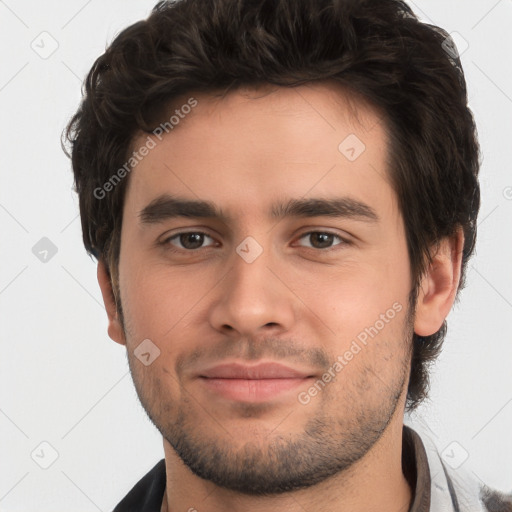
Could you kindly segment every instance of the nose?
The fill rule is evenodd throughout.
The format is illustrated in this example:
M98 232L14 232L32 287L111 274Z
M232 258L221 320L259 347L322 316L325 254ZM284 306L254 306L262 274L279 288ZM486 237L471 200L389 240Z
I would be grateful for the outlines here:
M222 281L216 288L217 296L210 311L210 322L213 328L225 334L235 334L237 338L241 336L253 337L267 333L275 335L290 330L293 325L296 316L295 297L292 291L287 287L285 275L278 269L282 267L273 261L269 252L264 250L260 256L250 263L245 260L237 254L233 255L231 268Z

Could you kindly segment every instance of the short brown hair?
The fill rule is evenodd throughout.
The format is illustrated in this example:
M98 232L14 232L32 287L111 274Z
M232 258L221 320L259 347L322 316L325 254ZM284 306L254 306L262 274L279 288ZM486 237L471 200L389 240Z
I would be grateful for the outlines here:
M463 287L466 264L474 249L480 197L478 179L479 151L474 120L468 107L464 74L448 34L440 28L420 22L405 2L392 0L182 0L157 3L149 18L124 29L95 62L86 79L83 99L66 132L79 200L84 243L87 251L107 262L112 275L117 274L124 195L127 179L122 180L102 199L94 193L129 159L133 138L142 131L150 133L161 120L158 116L178 97L193 92L211 93L267 83L279 86L292 87L315 81L334 81L363 97L383 113L390 141L389 171L404 221L414 286L410 296L411 308L416 303L419 280L430 262L430 248L462 227L465 236L459 289ZM421 337L414 334L411 373L408 391L408 407L413 410L427 394L429 364L437 357L446 333L446 322L433 336Z

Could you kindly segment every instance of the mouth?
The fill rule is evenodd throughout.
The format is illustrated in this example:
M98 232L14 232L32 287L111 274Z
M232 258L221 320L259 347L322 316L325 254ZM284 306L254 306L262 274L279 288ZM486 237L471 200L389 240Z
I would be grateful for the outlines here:
M198 377L208 392L229 400L248 402L262 402L274 399L308 383L315 376L310 373L276 363L262 363L251 366L235 363L223 364L202 371Z

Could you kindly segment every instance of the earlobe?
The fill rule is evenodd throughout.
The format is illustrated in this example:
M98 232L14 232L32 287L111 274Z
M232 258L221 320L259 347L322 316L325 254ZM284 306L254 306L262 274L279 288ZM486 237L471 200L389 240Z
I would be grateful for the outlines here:
M464 236L461 227L452 237L448 237L442 240L427 270L421 280L416 306L416 311L414 325L414 332L420 336L430 336L439 330L450 311L454 302L460 279Z
M120 319L118 310L114 296L111 279L106 266L102 260L98 261L97 276L108 318L108 334L110 338L120 344L125 345L126 343L124 332Z

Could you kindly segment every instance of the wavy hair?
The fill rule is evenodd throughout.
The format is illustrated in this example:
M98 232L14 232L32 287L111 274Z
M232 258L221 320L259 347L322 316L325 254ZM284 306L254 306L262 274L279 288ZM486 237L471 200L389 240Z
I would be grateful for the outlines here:
M106 262L116 289L123 206L127 177L100 200L95 193L129 158L133 139L140 131L151 132L177 97L193 92L216 93L264 83L290 87L318 81L335 81L382 112L389 139L389 174L405 224L413 287L410 297L411 308L416 303L419 281L431 261L433 247L462 227L465 237L459 290L463 287L467 262L474 249L480 197L478 180L479 150L473 116L467 104L467 93L463 70L448 34L438 27L420 22L406 3L398 0L183 0L159 2L148 18L124 29L95 62L86 79L81 104L63 134L63 145L71 159L79 201L84 243L87 251ZM439 355L446 332L446 321L437 333L423 338L414 333L407 405L411 411L427 396L429 365Z

